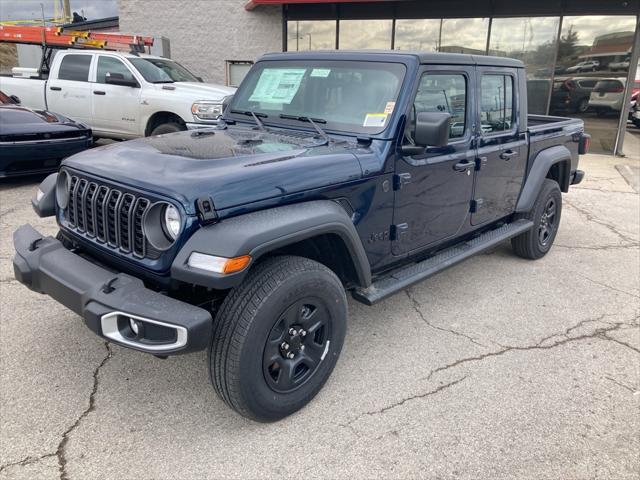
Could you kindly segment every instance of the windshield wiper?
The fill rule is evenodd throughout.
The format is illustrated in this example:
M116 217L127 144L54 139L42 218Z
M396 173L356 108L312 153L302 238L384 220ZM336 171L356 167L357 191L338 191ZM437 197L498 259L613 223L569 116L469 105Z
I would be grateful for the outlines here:
M280 114L279 118L283 119L287 119L310 123L327 144L330 143L331 139L327 134L317 123L322 123L326 124L327 122L326 120L318 118L313 118L304 116L300 116L284 114Z
M229 113L244 115L253 117L256 123L260 130L265 131L267 130L264 124L259 118L268 118L268 115L263 113L250 111L235 110L231 109Z

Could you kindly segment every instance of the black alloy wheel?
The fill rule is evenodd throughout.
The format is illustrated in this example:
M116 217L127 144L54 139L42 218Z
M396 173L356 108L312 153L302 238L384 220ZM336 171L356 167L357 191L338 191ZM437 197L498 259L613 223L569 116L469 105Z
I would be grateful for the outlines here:
M538 239L542 247L546 247L557 230L556 222L557 216L557 204L555 198L551 197L547 201L538 226Z
M327 353L331 342L331 325L329 313L323 303L316 298L308 297L294 303L281 314L272 329L266 342L263 355L263 367L265 378L270 388L279 393L288 393L304 385L316 372Z

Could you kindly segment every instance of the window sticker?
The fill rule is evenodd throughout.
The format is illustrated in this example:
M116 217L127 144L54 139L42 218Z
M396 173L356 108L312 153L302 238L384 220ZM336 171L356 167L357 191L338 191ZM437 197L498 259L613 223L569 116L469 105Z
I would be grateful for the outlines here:
M249 100L252 102L257 102L290 104L299 88L306 71L306 69L265 69L261 74L260 78Z
M384 113L389 115L392 114L393 111L395 107L395 102L393 101L388 101L384 110Z
M388 115L389 114L383 113L367 113L363 125L365 127L382 127L385 125Z
M309 76L314 77L318 77L325 78L329 76L331 72L331 69L319 68L314 68Z

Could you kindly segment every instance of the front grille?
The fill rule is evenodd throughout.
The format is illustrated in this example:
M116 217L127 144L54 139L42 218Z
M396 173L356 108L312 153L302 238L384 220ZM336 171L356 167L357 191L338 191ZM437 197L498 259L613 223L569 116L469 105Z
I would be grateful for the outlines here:
M157 259L160 255L159 251L151 247L144 233L143 226L143 217L152 204L149 199L83 178L70 174L69 191L69 202L65 211L66 227L84 236L98 241L113 249L126 253L130 253L139 258L146 258Z

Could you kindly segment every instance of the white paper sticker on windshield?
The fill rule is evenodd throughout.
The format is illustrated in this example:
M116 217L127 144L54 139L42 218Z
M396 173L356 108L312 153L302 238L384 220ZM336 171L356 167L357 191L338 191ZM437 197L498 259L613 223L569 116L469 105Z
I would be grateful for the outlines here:
M314 68L309 76L314 77L320 77L325 78L329 76L331 72L331 69L318 68Z
M385 125L388 114L384 113L368 113L365 118L363 125L365 127L382 127Z
M395 103L394 101L391 101L387 102L387 103L383 113L388 114L392 114L395 107Z
M290 104L298 90L305 73L307 69L265 69L261 74L260 78L249 100L252 102L257 102Z

